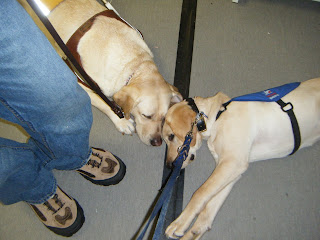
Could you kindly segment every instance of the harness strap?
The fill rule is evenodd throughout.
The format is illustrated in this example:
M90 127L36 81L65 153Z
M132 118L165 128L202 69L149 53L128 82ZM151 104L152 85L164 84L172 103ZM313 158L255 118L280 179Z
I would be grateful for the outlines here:
M218 119L223 112L227 110L227 106L232 102L230 101L227 102L223 104L222 105L224 109L223 110L219 110L218 114L217 112L216 120L218 120Z
M280 100L276 101L281 107L282 111L286 112L288 115L290 119L292 127L294 138L294 148L290 155L294 154L299 148L301 143L301 137L300 132L299 125L293 110L293 106L290 102L286 103L281 100L283 99L278 99ZM286 108L289 106L291 108Z
M73 34L67 42L66 45L71 53L79 64L83 68L80 56L77 50L80 39L90 30L95 20L98 16L105 16L111 18L113 18L124 23L129 26L126 22L121 19L113 10L106 10L104 11L99 13L95 15L88 20L79 27L76 32L73 33ZM90 88L91 87L87 85L80 79L79 79L83 84Z
M287 113L290 119L292 127L292 129L294 137L294 147L293 151L288 155L290 155L294 154L299 148L301 143L301 138L299 126L298 122L296 118L293 110L293 106L290 102L286 103L281 99L275 102L278 103L280 106L282 110L282 111ZM223 112L227 110L227 106L233 101L231 100L221 105L225 108L223 110L219 110L218 114L217 112L216 121L220 117Z

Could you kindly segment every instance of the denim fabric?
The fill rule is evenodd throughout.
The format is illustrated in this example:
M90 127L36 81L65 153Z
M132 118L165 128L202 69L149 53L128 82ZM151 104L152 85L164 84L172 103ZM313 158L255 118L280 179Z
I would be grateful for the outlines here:
M19 143L0 137L0 201L6 204L12 204L19 201L25 201L35 204L45 202L55 191L57 185L51 169L70 170L82 167L87 161L91 153L89 145L89 135L92 122L92 116L90 100L88 95L77 83L77 79L58 55L47 39L34 23L21 5L16 0L2 0L0 11L0 117L7 120L20 125L26 130L31 137L27 143Z

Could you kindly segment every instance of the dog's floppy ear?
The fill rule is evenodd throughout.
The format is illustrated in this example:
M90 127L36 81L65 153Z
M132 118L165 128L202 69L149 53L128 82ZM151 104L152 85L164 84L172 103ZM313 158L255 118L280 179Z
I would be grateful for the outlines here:
M126 119L128 119L130 118L130 114L136 102L136 98L137 94L134 93L138 92L134 89L129 89L133 87L129 86L124 86L116 93L113 96L114 101L121 107L124 113Z
M223 92L219 92L213 97L217 97L220 104L227 102L230 100L230 97L229 97L225 94Z
M170 104L171 106L176 103L181 102L183 99L182 95L181 95L176 87L170 84L168 84L170 89L172 92L171 104Z
M169 121L166 121L175 134L176 135L177 135L183 142L185 138L185 134L190 131L193 122L195 121L196 117L196 112L193 111L190 106L186 105L184 101L183 104L179 105L181 104L176 105L177 107L173 110L175 111L171 112L170 119ZM196 126L197 125L194 125L192 130L193 136L193 138L190 144L191 147L195 146L196 142L196 138L198 130Z

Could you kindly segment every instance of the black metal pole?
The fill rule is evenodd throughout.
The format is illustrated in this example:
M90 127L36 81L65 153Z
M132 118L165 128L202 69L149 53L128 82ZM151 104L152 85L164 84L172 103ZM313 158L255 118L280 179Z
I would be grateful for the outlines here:
M186 98L189 96L189 91L192 61L193 47L195 27L196 17L197 0L183 0L181 15L178 45L176 63L174 82L174 86L178 88L183 97ZM172 196L169 204L162 232L164 233L168 225L177 218L182 211L183 203L184 179L185 172L186 171L182 170L179 177L173 190ZM167 179L171 171L164 165L163 175L162 182L164 183ZM160 240L168 240L163 233Z

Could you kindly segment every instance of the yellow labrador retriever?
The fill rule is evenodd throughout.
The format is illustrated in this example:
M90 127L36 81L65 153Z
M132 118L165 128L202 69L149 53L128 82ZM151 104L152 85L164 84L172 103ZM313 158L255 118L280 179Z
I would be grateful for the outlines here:
M250 162L286 156L292 152L294 144L293 128L290 123L290 119L287 113L282 111L281 107L276 102L240 101L232 101L222 113L222 105L231 99L220 91L215 96L208 98L195 97L194 101L199 111L203 113L209 118L205 118L207 130L200 133L195 126L193 130L193 138L188 158L182 166L186 167L195 157L196 151L201 145L202 140L205 139L216 163L216 168L208 179L193 195L189 203L181 214L166 230L166 235L171 238L192 239L200 239L203 234L210 229L214 218L234 185L247 169ZM301 143L299 148L308 147L320 139L320 78L304 81L291 92L284 96L281 100L286 103L291 102L300 130ZM167 162L170 166L175 159L177 154L177 148L184 142L184 137L191 128L191 124L195 121L196 113L190 106L186 100L172 106L166 116L162 134L163 138L168 146ZM264 91L267 95L270 91ZM195 219L194 225L190 226Z
M162 144L161 133L162 122L171 102L179 102L183 98L175 87L167 83L159 72L153 60L153 56L150 50L138 32L123 22L111 17L102 15L98 15L93 21L91 28L82 36L77 46L77 52L80 56L82 66L86 72L98 85L106 96L111 97L121 106L125 114L125 118L121 119L92 91L82 84L80 84L87 92L91 99L91 103L109 117L119 131L125 134L132 134L136 130L142 142L148 145L158 146ZM48 17L50 21L64 42L66 43L76 30L89 19L107 9L95 0L63 0L50 13Z

